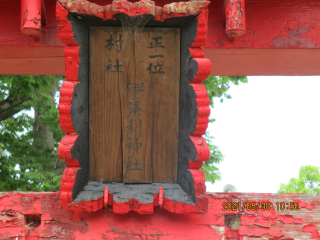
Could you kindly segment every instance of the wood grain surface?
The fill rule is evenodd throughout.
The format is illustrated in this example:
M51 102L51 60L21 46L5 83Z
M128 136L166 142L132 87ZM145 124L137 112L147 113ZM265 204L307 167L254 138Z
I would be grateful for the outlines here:
M180 32L178 28L145 28L142 33L124 32L121 27L90 27L91 74L90 79L90 107L89 111L90 125L90 180L101 181L112 181L130 183L172 182L177 182L178 140L179 110L180 42Z
M91 28L90 34L91 66L90 64L91 73L89 87L89 127L90 131L89 136L90 176L90 180L99 181L122 181L122 162L118 160L122 158L121 133L122 128L121 123L121 115L119 89L118 77L118 73L105 73L105 65L109 65L109 59L117 58L117 52L104 47L106 44L106 40L110 34L117 35L116 28L110 27L107 32L99 30L98 28Z

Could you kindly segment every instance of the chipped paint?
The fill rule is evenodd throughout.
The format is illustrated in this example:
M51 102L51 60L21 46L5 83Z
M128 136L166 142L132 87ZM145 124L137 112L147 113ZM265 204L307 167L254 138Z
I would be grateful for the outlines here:
M112 18L113 15L119 13L124 13L130 16L135 16L143 14L149 14L154 16L157 21L163 21L167 18L194 15L198 15L207 8L210 3L209 1L185 2L175 2L168 4L164 5L164 7L160 7L156 6L154 1L141 1L132 3L128 1L124 0L114 0L111 4L103 6L98 5L87 1L79 0L59 0L58 2L70 12L76 12L80 14L94 15L101 18L105 20Z
M319 239L320 237L319 231L318 230L316 226L314 225L305 225L302 230L304 231L302 232L311 232L312 234L311 238L312 237L314 239Z
M225 18L226 20L225 24L226 32L228 36L239 36L245 34L246 30L246 22L245 5L245 1L243 0L225 0Z
M33 37L36 41L40 41L41 29L41 0L21 0L21 32L25 34Z
M223 47L223 43L222 43L221 39L217 39L215 43L219 46L222 47Z
M198 240L209 239L216 240L239 239L248 240L259 239L263 240L276 239L319 239L320 203L315 203L312 209L304 208L298 211L278 212L266 218L259 210L252 215L242 211L236 214L222 210L222 203L228 199L234 200L236 196L239 201L269 201L274 203L283 199L284 195L278 194L272 194L269 198L265 194L227 193L207 193L209 200L209 208L206 214L178 214L165 211L157 207L152 215L143 215L133 212L122 215L112 213L111 208L107 207L95 212L74 211L65 209L60 205L59 192L33 193L10 192L0 194L0 239L17 238L22 239L77 239L82 240L93 239L97 240L104 239L168 239L189 239ZM320 194L296 194L294 199L286 195L286 201L294 201L298 199L308 204L319 198ZM30 224L34 215L40 216L40 224ZM28 222L25 217L30 215ZM236 218L235 222L230 220Z
M296 200L293 202L299 202L299 208L305 208L309 210L312 210L315 206L304 201L300 200Z
M41 38L39 42L42 45L52 46L56 46L60 44L60 42L57 36L58 32L57 25L51 24L49 25L44 26L46 27L42 27L41 34Z
M308 33L311 29L313 27L309 26L304 26L306 27L300 27L296 30L293 30L289 28L284 29L288 31L288 34L279 36L274 39L273 40L274 44L270 47L279 48L287 48L291 47L304 48L315 48L316 44L317 43L313 42L308 38L301 36L305 33Z
M280 221L286 224L295 223L300 224L304 223L303 222L302 218L294 218L294 216L292 215L277 215L275 219L275 220Z
M27 8L26 9L23 15L23 19L22 26L24 26L27 20L27 17L29 12Z
M265 228L258 227L241 226L238 230L240 235L245 236L249 236L260 237L264 235L269 235L275 237L281 237L285 236L285 232L284 234L281 230L277 230Z

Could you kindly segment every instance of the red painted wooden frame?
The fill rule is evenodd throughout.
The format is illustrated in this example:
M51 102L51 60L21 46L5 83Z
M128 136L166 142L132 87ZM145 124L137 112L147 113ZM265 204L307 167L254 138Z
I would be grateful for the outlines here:
M154 2L150 1L142 1L134 3L118 0L114 0L111 5L101 6L85 1L61 1L57 1L56 12L59 29L59 38L66 45L64 53L65 55L65 73L66 81L61 87L59 107L59 119L61 128L66 134L63 138L58 149L58 154L60 158L65 160L67 167L64 171L61 181L60 198L62 206L68 209L78 210L95 211L107 205L112 205L114 213L125 213L132 210L142 213L152 213L154 210L154 206L159 206L172 212L180 213L187 212L203 212L207 211L208 201L205 191L205 178L204 174L200 169L203 161L209 160L209 149L205 141L201 135L205 134L206 129L208 125L210 112L208 95L202 82L208 77L211 68L211 64L210 60L204 58L204 52L202 48L206 43L207 23L208 14L207 7L210 2L184 2L168 4L163 7L156 7ZM113 195L108 192L108 187L104 191L104 196L98 198L94 200L79 202L73 202L72 191L76 181L76 175L80 168L78 159L72 159L71 154L71 150L78 136L78 134L73 127L71 113L71 104L75 87L78 83L79 55L78 56L80 47L74 39L72 27L68 19L68 14L74 12L94 16L104 20L113 19L113 15L119 13L124 13L130 16L135 16L143 14L149 14L154 15L155 20L161 21L173 17L185 17L191 15L197 16L198 24L196 37L189 49L192 57L191 62L198 67L194 78L190 83L196 94L197 109L198 111L196 129L190 136L191 141L193 142L197 152L197 157L196 161L190 161L188 169L193 177L196 200L195 204L189 204L173 201L163 195L163 190L161 187L158 194L154 195L154 202L150 204L144 204L134 199L124 202L119 202L113 201Z

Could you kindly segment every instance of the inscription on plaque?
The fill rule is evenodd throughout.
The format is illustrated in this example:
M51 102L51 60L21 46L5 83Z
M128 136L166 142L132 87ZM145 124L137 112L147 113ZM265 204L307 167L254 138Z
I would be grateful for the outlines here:
M90 60L89 111L90 181L110 181L130 183L177 182L178 146L179 112L180 56L180 32L178 28L144 28L138 43L134 42L128 33L122 31L122 27L90 27Z

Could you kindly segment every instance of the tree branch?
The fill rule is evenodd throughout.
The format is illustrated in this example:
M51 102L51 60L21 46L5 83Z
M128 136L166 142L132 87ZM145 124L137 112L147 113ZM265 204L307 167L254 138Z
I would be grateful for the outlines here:
M30 97L16 97L12 99L10 95L4 100L0 101L0 121L6 120L7 119L11 117L15 114L23 110L23 107L21 107L21 104L31 99Z
M1 101L0 102L0 122L7 119L11 117L15 114L19 112L25 108L21 107L21 105L25 102L31 99L31 97L23 96L19 96L20 87L16 88L11 88L9 92L9 96L5 99Z

